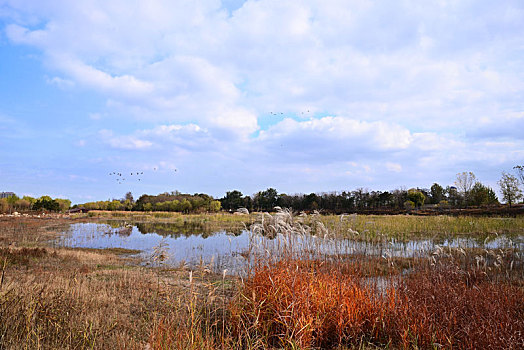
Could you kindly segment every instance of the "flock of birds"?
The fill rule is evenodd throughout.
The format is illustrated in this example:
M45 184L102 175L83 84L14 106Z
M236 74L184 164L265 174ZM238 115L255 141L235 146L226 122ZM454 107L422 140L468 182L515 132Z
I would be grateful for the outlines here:
M277 116L280 115L284 115L284 112L272 112L272 111L268 113L271 115ZM302 111L301 113L302 115L306 114L309 114L310 112L310 110L306 110L308 111Z
M113 172L108 174L111 176L115 175L116 177L116 179L115 180L119 183L117 184L122 184L122 182L126 181L126 178L123 177L125 176L123 173L119 172ZM143 172L132 172L131 171L130 176L140 176L144 174ZM138 177L138 181L140 181L143 179L139 178Z
M284 115L284 112L275 112L271 111L270 113L269 111L269 114L275 116ZM302 110L301 115L307 114L310 114L311 113L309 109L307 111L303 111ZM283 144L280 144L280 147L283 147Z
M116 176L116 178L115 179L118 184L122 184L125 180L126 182L125 174L121 172L114 171L109 173L109 176ZM138 171L134 172L130 172L129 175L130 176L138 177L137 178L138 181L142 181L142 180L144 173L143 171ZM155 171L158 169L156 167L152 169ZM174 172L177 172L177 169L174 169Z
M125 174L121 172L114 171L109 173L109 176L116 176L115 180L118 184L122 184L126 181ZM129 175L130 176L136 177L139 182L141 182L143 178L144 172L142 171L138 171L134 172L130 172ZM282 112L269 112L270 115L278 116L279 115L283 115L286 113ZM306 111L302 111L301 113L302 115L310 113L310 109ZM156 167L152 170L157 171ZM177 172L177 169L174 169L174 172ZM281 143L281 147L283 146Z

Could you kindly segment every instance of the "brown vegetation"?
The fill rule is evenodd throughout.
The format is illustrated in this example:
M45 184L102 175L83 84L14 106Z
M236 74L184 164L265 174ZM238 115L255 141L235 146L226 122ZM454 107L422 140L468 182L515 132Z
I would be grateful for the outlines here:
M451 248L439 249L429 259L421 258L376 257L340 254L314 258L297 255L292 247L286 247L283 254L271 259L255 258L253 268L243 280L210 273L208 267L202 266L193 272L165 267L145 268L126 255L133 252L117 249L108 250L55 248L45 244L55 228L70 221L29 218L0 219L0 268L3 276L0 285L0 349L60 349L73 348L118 349L329 349L374 348L519 349L524 347L524 268L522 252L512 248L492 250ZM308 227L287 217L272 221L266 215L267 228L308 232Z
M469 267L465 270L451 260L447 259L434 264L421 267L404 277L400 275L390 275L386 278L370 278L363 275L358 262L336 263L297 260L280 262L257 270L244 284L242 292L232 304L232 312L236 333L241 337L262 339L265 348L317 348L328 349L336 347L386 346L394 348L433 348L438 347L464 349L518 349L524 347L524 291L519 287L506 283L494 283L483 270Z

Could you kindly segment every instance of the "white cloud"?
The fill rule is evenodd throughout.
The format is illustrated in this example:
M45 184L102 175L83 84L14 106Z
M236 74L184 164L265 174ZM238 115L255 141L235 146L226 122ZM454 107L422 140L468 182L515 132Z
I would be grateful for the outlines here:
M386 163L386 169L389 171L393 172L397 172L398 173L402 171L402 165L397 163L387 162Z
M54 77L50 78L47 78L46 80L48 84L55 85L62 89L67 89L72 87L76 84L71 80L65 79L58 77Z
M112 131L103 129L99 133L101 140L114 148L125 150L138 150L150 148L153 144L149 141L140 139L136 137L132 136L115 136Z
M61 68L77 81L86 86L103 90L115 95L121 95L135 97L147 95L153 92L153 84L147 82L141 81L133 76L126 74L118 76L114 76L74 59L64 56L55 58L59 63Z
M53 3L12 2L11 6L18 14L18 22L6 25L7 36L14 42L36 46L44 52L48 64L69 79L107 95L113 106L165 122L197 122L206 126L216 125L245 135L257 131L256 116L270 109L300 114L304 106L333 115L350 115L357 119L372 121L385 120L425 129L444 130L451 126L460 127L476 118L479 111L493 109L499 96L515 96L524 89L522 71L507 66L523 65L518 48L522 43L522 6L517 2L494 5L459 2L455 5L440 3L422 5L417 2L384 4L313 1L287 2L267 0L246 2L229 16L216 0L192 2L151 1L133 6L124 1L104 3L58 1ZM20 19L21 14L40 17L40 25L35 27Z
M365 157L376 157L385 152L394 152L409 148L413 138L409 130L398 125L381 122L368 122L342 117L325 117L304 121L298 121L288 118L264 131L261 131L257 143L261 148L278 152L279 156L288 155L290 160L302 161L306 160L320 162L347 160Z
M520 161L522 157L524 70L524 7L520 1L389 2L314 0L291 2L271 0L247 1L225 10L217 0L187 1L150 1L134 4L124 1L13 1L1 7L6 37L14 44L27 45L40 51L51 85L99 94L106 100L106 106L91 114L90 121L111 123L112 118L133 118L121 128L114 122L96 135L108 148L138 150L159 162L178 163L177 157L194 157L223 168L233 163L251 179L265 180L264 173L277 179L287 176L302 182L313 181L304 174L340 182L401 179L426 181L428 174L453 174L464 169L493 169ZM264 122L269 111L282 113L270 123Z

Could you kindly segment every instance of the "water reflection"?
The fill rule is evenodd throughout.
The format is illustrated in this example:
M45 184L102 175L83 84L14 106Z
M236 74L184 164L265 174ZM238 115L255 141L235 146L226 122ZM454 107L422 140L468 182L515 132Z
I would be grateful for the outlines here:
M142 250L140 257L147 263L154 264L155 249L162 246L169 258L162 263L178 266L183 264L192 267L205 264L218 273L225 269L231 273L242 274L257 257L263 256L270 259L284 254L315 258L337 255L357 255L395 257L427 257L439 247L501 249L524 249L524 235L510 238L503 236L489 236L482 239L461 238L414 240L406 242L392 240L388 242L374 243L337 238L326 238L308 235L287 235L279 234L271 239L245 230L233 233L225 231L211 232L198 224L144 223L131 224L123 222L109 222L104 224L94 223L86 223L72 224L56 243L61 246L96 248L121 248Z

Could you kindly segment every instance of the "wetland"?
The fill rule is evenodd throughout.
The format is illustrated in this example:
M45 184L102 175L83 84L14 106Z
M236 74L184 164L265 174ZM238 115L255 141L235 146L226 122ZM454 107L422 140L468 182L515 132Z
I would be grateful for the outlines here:
M0 327L0 347L8 349L24 348L171 349L256 349L279 348L319 349L386 348L522 348L524 326L524 218L491 217L487 218L434 216L306 215L283 210L276 213L187 215L118 213L47 217L0 217L0 314L6 321Z

